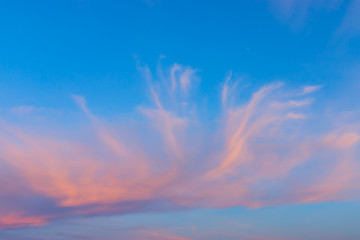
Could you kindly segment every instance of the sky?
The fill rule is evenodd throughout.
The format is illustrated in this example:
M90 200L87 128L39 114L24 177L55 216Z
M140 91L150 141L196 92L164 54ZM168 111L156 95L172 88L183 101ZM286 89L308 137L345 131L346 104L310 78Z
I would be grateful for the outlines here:
M316 240L359 240L360 236L358 225L360 209L360 0L197 0L158 0L106 1L82 0L45 1L0 0L0 239L9 240Z

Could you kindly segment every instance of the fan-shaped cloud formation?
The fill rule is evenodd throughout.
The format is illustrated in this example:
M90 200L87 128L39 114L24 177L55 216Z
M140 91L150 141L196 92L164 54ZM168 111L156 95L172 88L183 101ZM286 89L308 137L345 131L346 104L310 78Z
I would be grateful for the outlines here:
M0 177L2 184L0 188L0 228L13 228L30 225L36 226L48 223L52 219L71 216L102 214L119 214L152 211L173 210L179 208L220 208L236 206L255 208L271 205L350 200L359 197L359 162L356 156L359 152L360 124L356 121L322 131L314 131L311 127L316 115L311 106L315 98L314 93L321 86L299 86L299 90L287 89L283 83L277 82L262 87L254 92L248 100L242 103L237 90L239 83L229 74L219 94L219 106L210 106L217 114L217 119L206 119L201 101L196 98L192 86L200 81L196 69L175 64L168 69L161 69L162 75L154 76L146 65L138 69L148 81L152 104L139 106L131 119L124 123L109 123L93 114L84 97L74 95L73 99L87 117L91 123L85 134L81 132L66 132L62 134L44 134L48 129L37 131L11 124L4 119L0 124ZM187 239L163 235L163 239ZM330 124L330 119L320 119Z

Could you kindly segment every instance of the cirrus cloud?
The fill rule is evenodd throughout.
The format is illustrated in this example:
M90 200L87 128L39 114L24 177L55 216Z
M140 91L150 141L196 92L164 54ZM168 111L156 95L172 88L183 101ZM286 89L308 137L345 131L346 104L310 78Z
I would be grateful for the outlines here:
M1 173L0 178L12 186L2 185L0 193L0 228L43 225L57 218L88 215L126 214L139 212L175 210L181 208L223 208L237 206L256 208L271 205L350 200L359 197L359 162L356 157L359 152L360 124L355 121L352 125L332 128L322 132L312 133L309 115L313 114L311 106L315 99L307 96L319 90L319 86L299 86L300 91L289 91L282 82L270 83L253 92L250 98L244 103L238 104L236 90L238 85L230 74L225 81L219 99L221 109L215 110L217 119L206 119L203 115L202 106L189 90L196 81L195 69L176 64L163 71L166 80L153 75L147 66L139 67L140 72L147 78L151 100L148 105L139 106L133 114L137 120L131 120L120 123L111 123L93 114L87 105L85 97L74 95L73 99L90 121L83 123L87 132L67 132L66 126L58 132L65 132L66 137L54 134L50 137L44 134L46 128L36 132L5 120L0 122L0 164L7 170ZM179 237L160 235L165 239L187 239ZM13 201L22 198L30 201Z

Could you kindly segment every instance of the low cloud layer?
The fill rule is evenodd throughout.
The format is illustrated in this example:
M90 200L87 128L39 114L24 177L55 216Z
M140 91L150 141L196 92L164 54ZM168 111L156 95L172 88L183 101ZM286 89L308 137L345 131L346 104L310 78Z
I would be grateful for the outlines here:
M300 86L296 89L288 89L284 83L276 82L263 86L252 92L248 99L241 98L241 94L252 90L241 89L240 83L229 74L219 91L218 106L210 106L199 99L195 85L202 83L197 69L175 64L153 74L147 66L140 66L139 71L149 84L150 102L140 106L124 121L119 122L107 121L93 113L84 96L73 95L73 99L87 119L78 131L69 131L66 126L58 130L47 126L36 130L2 119L0 123L0 182L0 229L44 225L58 218L77 216L117 214L128 214L140 212L169 211L185 208L224 208L238 206L257 208L268 206L334 201L350 201L360 198L359 169L360 124L358 119L335 124L312 107L322 86ZM208 119L206 111L214 111L216 118ZM179 237L163 235L162 239L187 239ZM151 237L158 238L160 233L152 233ZM28 109L19 108L24 115ZM325 126L317 129L313 126Z

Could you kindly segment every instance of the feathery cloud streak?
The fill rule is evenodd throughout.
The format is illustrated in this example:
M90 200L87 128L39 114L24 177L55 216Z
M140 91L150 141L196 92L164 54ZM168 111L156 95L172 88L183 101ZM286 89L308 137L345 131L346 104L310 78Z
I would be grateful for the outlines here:
M160 69L161 74L154 76L146 65L138 68L149 83L149 91L152 103L138 107L134 115L138 119L119 124L106 122L92 113L84 97L74 95L73 99L90 121L86 134L65 131L68 137L57 135L45 136L46 128L36 132L18 125L13 125L3 119L0 124L0 177L2 184L0 194L0 228L12 228L45 224L56 218L86 215L118 214L186 208L223 208L237 206L256 208L272 205L351 200L359 197L359 161L356 157L359 153L360 125L357 119L340 127L334 126L323 131L315 131L311 129L313 118L312 106L318 86L299 86L299 90L289 90L279 81L257 89L246 102L241 104L237 91L239 83L229 75L226 79L219 97L219 108L216 119L206 119L201 104L192 86L200 81L196 69L175 64L168 69ZM325 122L331 126L331 119L320 119Z

